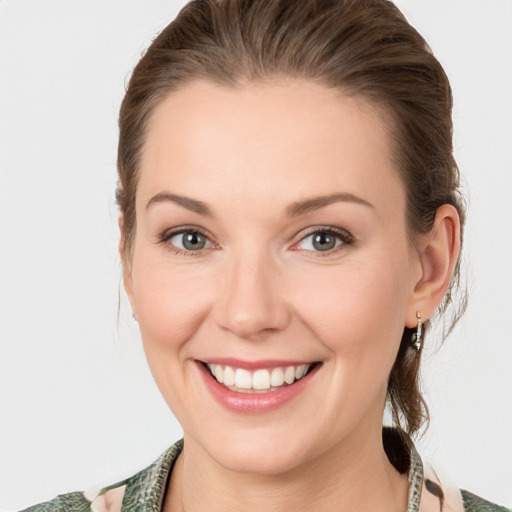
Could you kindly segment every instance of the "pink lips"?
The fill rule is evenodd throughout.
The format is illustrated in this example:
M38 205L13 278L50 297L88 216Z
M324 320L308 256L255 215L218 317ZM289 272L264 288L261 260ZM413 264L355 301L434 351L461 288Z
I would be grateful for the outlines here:
M315 365L306 376L290 385L284 386L280 389L266 393L242 393L229 390L217 381L199 360L197 365L207 388L219 404L231 411L243 414L262 414L276 410L300 394L307 386L321 365ZM288 366L295 366L309 363L292 361L259 361L255 363L223 358L224 359L208 359L208 363L225 365L249 370L261 368L270 368Z

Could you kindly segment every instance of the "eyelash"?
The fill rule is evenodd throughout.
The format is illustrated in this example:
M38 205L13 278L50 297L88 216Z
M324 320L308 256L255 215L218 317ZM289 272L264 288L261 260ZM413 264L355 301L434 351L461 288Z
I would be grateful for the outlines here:
M301 235L300 240L292 247L296 247L303 242L309 237L320 234L325 235L332 235L342 242L334 248L324 251L305 250L315 257L327 257L341 250L346 246L354 244L354 237L347 231L333 226L323 227L310 229ZM179 248L169 242L171 238L177 235L194 234L199 234L206 238L208 242L215 247L215 244L211 241L207 232L197 227L192 226L188 227L182 227L162 232L158 238L158 244L165 244L170 251L178 255L190 256L195 257L202 255L203 249L195 250L184 250ZM296 250L302 250L298 248Z
M341 243L333 248L325 251L320 251L308 250L313 257L329 257L341 250L348 245L352 245L354 242L354 238L348 231L332 226L325 226L327 227L322 227L310 229L302 235L299 241L293 246L296 247L310 237L314 235L331 235L339 239ZM302 250L298 248L294 250Z
M194 257L200 256L204 250L184 250L177 247L169 242L171 238L177 235L194 234L199 234L206 238L214 247L216 245L211 241L207 232L200 228L194 226L186 227L187 226L165 231L160 234L158 238L158 243L166 245L167 249L175 254Z

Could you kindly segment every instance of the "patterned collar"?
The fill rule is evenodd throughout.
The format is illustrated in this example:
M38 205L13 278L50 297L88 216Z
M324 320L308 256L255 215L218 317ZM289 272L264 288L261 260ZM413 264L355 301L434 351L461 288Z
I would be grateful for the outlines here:
M404 436L404 438L407 442L409 450L410 462L408 477L409 486L408 497L408 503L407 512L419 512L424 477L422 461L415 447L410 439Z
M126 486L122 500L122 510L133 512L159 512L161 511L169 477L175 463L183 448L183 438L173 445L165 452L152 464L141 472L113 487L118 487L124 484Z

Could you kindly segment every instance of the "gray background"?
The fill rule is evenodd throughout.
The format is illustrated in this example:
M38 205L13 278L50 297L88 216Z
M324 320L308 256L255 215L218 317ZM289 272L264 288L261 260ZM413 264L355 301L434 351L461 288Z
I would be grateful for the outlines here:
M2 0L0 8L0 509L15 510L66 491L81 490L114 482L148 464L181 435L180 428L160 396L146 366L136 328L122 292L119 317L120 263L117 254L117 214L114 202L117 113L126 79L144 48L177 11L182 2L150 0L126 1ZM467 279L471 302L464 320L439 351L429 348L423 372L432 414L431 430L418 444L424 457L452 481L490 499L512 505L512 75L512 3L508 0L401 0L398 4L428 41L448 72L454 89L456 154L470 198L469 219L465 243Z

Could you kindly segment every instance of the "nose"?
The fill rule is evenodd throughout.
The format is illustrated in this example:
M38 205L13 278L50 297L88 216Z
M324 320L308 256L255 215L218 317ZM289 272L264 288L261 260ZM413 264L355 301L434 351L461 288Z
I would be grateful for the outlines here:
M241 339L254 340L272 332L283 330L290 322L290 312L286 299L282 276L278 264L272 262L267 258L258 258L254 257L250 259L241 257L238 261L228 263L229 268L222 286L219 291L219 299L216 305L216 321L221 328L229 331Z

